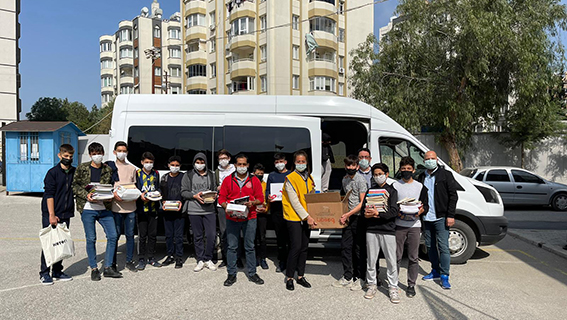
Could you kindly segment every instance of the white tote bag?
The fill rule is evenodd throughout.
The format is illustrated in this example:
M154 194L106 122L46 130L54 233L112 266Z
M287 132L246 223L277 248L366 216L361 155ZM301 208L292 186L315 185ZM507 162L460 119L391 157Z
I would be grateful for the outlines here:
M67 227L66 223L59 223L55 229L51 225L45 228L40 230L39 236L41 243L47 266L49 267L55 263L71 257L75 255L74 243L71 237L70 231Z

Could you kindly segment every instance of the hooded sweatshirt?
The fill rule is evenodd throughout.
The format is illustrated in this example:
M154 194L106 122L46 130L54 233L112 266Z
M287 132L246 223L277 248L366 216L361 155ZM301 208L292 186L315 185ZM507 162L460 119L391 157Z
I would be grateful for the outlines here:
M186 200L183 211L184 212L190 215L201 215L212 214L216 212L215 205L214 203L208 204L202 204L197 200L192 197L200 192L211 191L216 191L217 187L213 172L208 169L208 165L206 157L204 153L197 153L193 160L193 165L198 158L205 161L205 174L201 175L196 169L189 170L183 177L181 185L181 196Z

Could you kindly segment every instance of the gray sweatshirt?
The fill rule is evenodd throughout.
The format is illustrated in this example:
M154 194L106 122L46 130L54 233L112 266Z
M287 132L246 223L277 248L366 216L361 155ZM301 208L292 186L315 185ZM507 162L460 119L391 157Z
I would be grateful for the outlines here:
M215 204L202 204L192 197L200 192L211 191L216 191L217 188L213 172L211 172L208 168L206 157L203 153L198 153L194 158L193 165L197 159L201 159L205 161L205 173L203 176L194 169L187 172L182 179L182 188L181 195L186 200L182 211L190 215L201 215L212 214L216 212Z

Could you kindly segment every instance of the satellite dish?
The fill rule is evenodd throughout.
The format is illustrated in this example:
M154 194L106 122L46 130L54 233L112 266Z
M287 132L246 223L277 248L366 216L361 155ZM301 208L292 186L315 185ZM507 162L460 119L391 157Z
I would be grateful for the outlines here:
M147 17L149 12L149 9L147 7L143 7L141 10L141 16L143 17Z

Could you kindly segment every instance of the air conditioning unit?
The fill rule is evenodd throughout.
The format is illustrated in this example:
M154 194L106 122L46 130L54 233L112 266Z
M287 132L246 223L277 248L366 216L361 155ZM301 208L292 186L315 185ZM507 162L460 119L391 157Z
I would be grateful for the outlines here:
M210 31L214 31L216 28L217 27L213 24L211 24L209 28L210 28Z
M339 68L339 74L344 74L345 73L345 69L343 68Z

